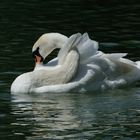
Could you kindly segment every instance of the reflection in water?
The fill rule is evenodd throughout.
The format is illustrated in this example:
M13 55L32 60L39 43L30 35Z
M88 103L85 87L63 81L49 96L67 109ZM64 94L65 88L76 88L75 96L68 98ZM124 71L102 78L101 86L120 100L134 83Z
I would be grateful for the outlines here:
M108 91L108 93L95 93L93 97L91 94L58 94L36 95L37 96L32 95L28 95L16 96L12 101L12 112L11 112L16 119L16 122L12 122L11 124L13 127L20 126L28 128L28 135L26 131L16 130L15 133L19 134L19 131L24 135L26 134L28 139L44 139L48 138L53 139L83 139L94 138L101 139L103 138L108 139L117 138L126 139L138 137L140 129L139 124L140 111L138 107L140 104L140 100L139 93L135 93L136 91L132 89L131 90L127 89L129 90L124 90ZM137 96L137 100L135 100L135 96ZM132 102L134 98L135 102Z
M31 48L33 44L40 35L46 32L59 32L68 36L77 32L88 32L92 39L94 39L100 42L100 50L107 52L128 52L128 57L133 60L140 60L139 51L140 53L140 24L140 5L138 0L129 1L119 0L106 1L94 0L78 0L74 1L70 0L65 1L55 0L47 1L49 0L21 0L23 1L15 0L1 0L0 7L0 87L0 139L4 140L19 139L39 140L42 139L85 139L126 140L139 140L140 136L140 82L133 86L133 88L124 90L106 91L106 93L72 94L64 94L30 95L16 96L10 95L9 90L11 83L16 77L22 73L32 70L34 65L32 59L31 52Z

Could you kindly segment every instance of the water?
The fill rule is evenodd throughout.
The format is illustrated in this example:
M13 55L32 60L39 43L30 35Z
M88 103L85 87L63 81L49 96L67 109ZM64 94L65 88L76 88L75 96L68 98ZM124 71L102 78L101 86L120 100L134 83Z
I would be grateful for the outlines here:
M7 140L23 139L32 140L45 140L52 139L57 140L61 139L80 140L129 140L140 140L140 84L139 82L126 89L118 89L101 93L86 93L88 94L71 93L39 95L26 94L18 96L14 96L10 94L10 86L15 77L22 73L33 70L34 65L31 53L31 49L33 44L40 35L46 32L59 32L68 36L77 32L88 32L92 39L94 39L100 42L100 50L107 52L127 52L129 53L127 57L132 60L140 60L139 51L140 53L140 4L138 0L128 1L129 2L123 0L119 1L114 0L106 2L92 0L78 0L74 1L70 0L65 1L55 0L48 1L31 0L24 0L20 1L16 0L1 0L0 9L0 90L0 140Z

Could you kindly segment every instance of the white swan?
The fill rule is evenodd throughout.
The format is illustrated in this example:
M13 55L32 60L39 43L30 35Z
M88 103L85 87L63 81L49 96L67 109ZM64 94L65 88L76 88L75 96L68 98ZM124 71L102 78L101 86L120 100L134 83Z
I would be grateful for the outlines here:
M62 92L83 92L97 90L102 90L110 88L120 87L121 86L128 85L139 80L140 80L140 62L134 62L130 60L121 57L127 56L125 53L118 53L106 54L98 50L98 42L94 41L89 38L87 32L82 35L79 33L73 35L69 38L61 34L57 33L49 33L41 36L38 40L34 45L32 50L33 54L36 64L34 69L32 72L28 72L18 76L12 84L11 89L11 93L32 92L38 93L57 92L55 93ZM46 65L43 64L44 59L56 48L60 48L58 55L58 57L52 60Z

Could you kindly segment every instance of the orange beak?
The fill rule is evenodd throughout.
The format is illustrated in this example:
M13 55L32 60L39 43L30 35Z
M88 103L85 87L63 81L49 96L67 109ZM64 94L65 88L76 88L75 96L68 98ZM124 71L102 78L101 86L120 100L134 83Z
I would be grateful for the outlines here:
M33 57L35 61L35 64L41 64L39 63L43 62L44 59L43 58L40 54L39 51L39 46L32 54Z
M36 64L40 64L42 59L40 56L35 55L35 58L34 59Z

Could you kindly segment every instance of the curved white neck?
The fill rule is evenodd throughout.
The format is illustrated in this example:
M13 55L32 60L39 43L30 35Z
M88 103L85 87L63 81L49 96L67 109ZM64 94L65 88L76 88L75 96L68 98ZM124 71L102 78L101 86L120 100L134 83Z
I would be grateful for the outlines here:
M65 36L61 34L57 33L47 33L49 34L45 34L40 37L34 45L32 51L37 50L35 49L39 47L39 52L41 56L45 59L54 49L59 48L61 49L64 45L66 42L68 38Z
M64 65L54 66L50 68L46 67L46 70L44 66L44 69L39 69L39 67L37 68L36 69L34 72L36 76L37 77L33 77L33 81L35 81L35 85L42 86L49 85L64 84L70 82L77 72L78 68L79 60L79 55L76 50L71 50L68 54L64 63L62 64Z

